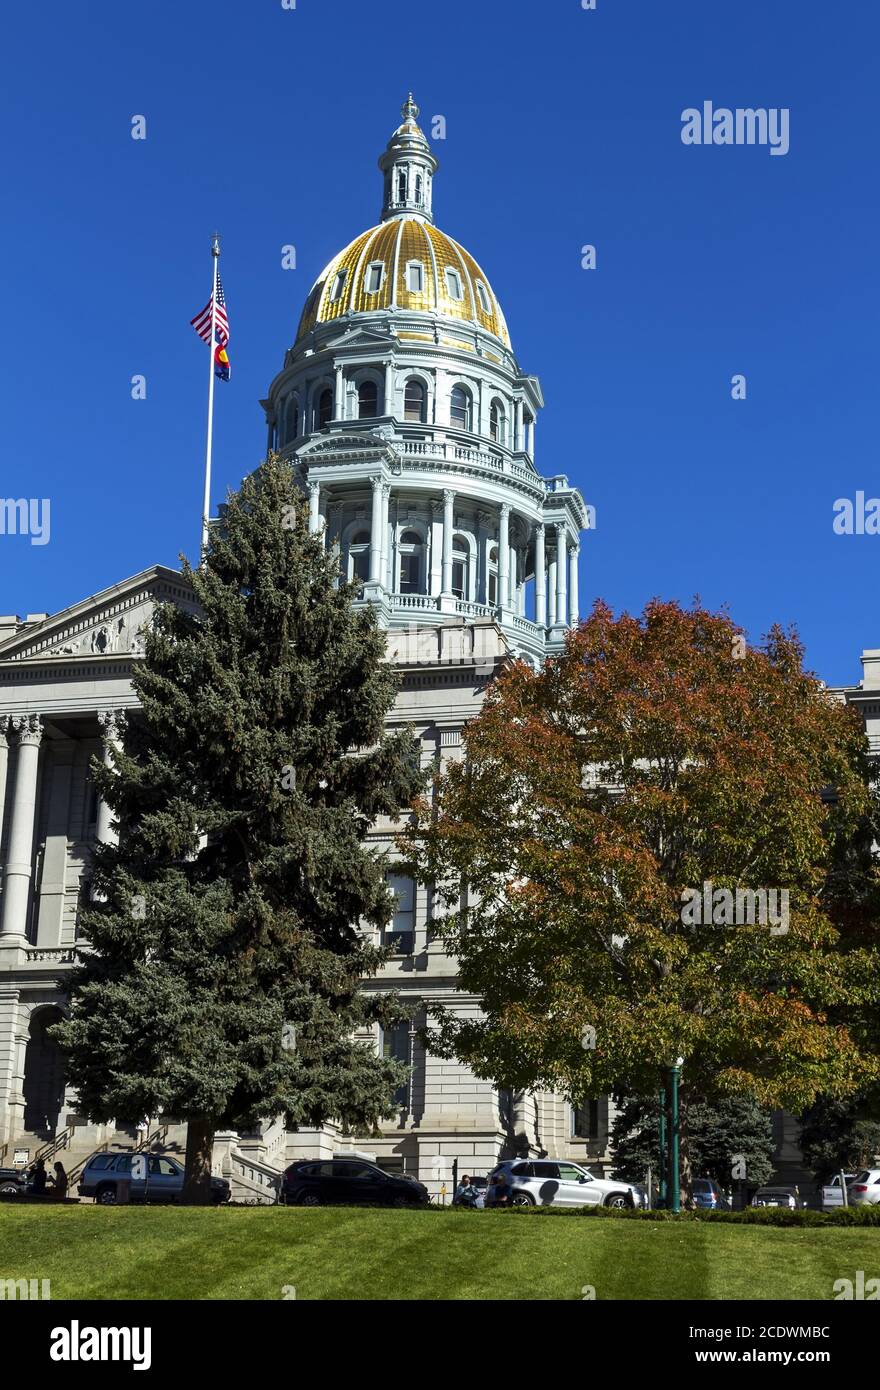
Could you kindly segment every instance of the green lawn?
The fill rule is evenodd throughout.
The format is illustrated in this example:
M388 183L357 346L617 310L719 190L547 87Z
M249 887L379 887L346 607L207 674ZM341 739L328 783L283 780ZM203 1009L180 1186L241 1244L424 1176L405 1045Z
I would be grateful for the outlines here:
M867 1277L880 1277L880 1228L775 1229L716 1224L602 1220L575 1216L524 1216L503 1212L389 1211L362 1209L240 1208L218 1209L51 1207L0 1205L0 1278L50 1278L53 1298L282 1299L285 1286L295 1288L297 1299L550 1299L581 1300L585 1284L594 1287L596 1299L831 1299L834 1281L864 1270Z

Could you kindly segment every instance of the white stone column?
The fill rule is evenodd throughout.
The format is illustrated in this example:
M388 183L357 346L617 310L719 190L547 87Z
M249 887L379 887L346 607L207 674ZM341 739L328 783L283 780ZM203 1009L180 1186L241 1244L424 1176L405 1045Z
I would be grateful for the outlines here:
M391 486L385 482L382 491L382 507L383 525L381 567L382 584L389 593L393 591L393 583L391 571L391 531L389 520Z
M548 606L547 623L548 627L553 627L556 623L557 583L557 563L555 556L550 560L547 569L548 580L547 585L547 592Z
M4 815L8 769L8 760L9 746L7 736L10 725L10 720L8 716L0 716L0 845L2 845L4 824Z
M517 398L515 402L514 409L515 413L514 417L515 421L515 435L513 443L514 452L522 452L523 448L523 402L521 398Z
M545 541L545 528L543 523L539 523L535 529L535 591L536 623L542 627L547 627L547 601L546 578Z
M385 365L384 406L383 414L386 416L394 416L394 367L393 360L389 360Z
M321 530L320 499L320 483L316 481L309 481L308 488L310 509L309 520L309 529L312 534L319 534Z
M344 370L341 363L336 363L335 368L334 418L334 420L343 420L345 417L345 391Z
M8 854L4 872L4 888L0 921L0 935L6 944L25 945L27 941L28 912L32 874L33 847L35 832L40 743L42 738L41 717L35 714L12 717L12 729L18 736L18 751L11 816Z
M381 584L381 572L384 528L383 523L383 479L379 476L371 478L372 494L370 560L369 583L376 585Z
M567 530L565 523L557 523L556 528L557 538L556 591L556 625L565 625L567 613Z
M579 576L578 572L579 554L579 546L575 545L569 550L569 618L570 626L576 627L579 621Z
M500 508L499 542L498 549L498 600L500 608L505 609L509 606L509 537L510 505L504 502Z
M102 734L102 760L105 768L113 768L113 752L121 748L121 738L124 719L124 712L115 710L103 710L98 713L98 720ZM96 838L99 844L118 844L118 832L113 823L113 812L103 797L99 796L97 805Z
M454 490L446 489L443 494L444 509L443 514L442 578L442 596L451 597L452 591L452 566L455 494Z
M512 544L509 549L509 607L516 612L519 610L517 549Z

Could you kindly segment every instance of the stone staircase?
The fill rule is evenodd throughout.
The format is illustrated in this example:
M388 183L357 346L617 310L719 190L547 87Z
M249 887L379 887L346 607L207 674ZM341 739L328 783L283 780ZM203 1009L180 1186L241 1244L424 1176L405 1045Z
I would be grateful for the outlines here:
M109 1137L99 1143L84 1138L77 1126L68 1126L50 1140L33 1133L24 1133L0 1147L0 1166L12 1166L15 1150L28 1150L28 1167L41 1157L50 1173L54 1162L61 1160L68 1175L69 1191L74 1196L83 1167L94 1154L104 1152L148 1152L166 1154L183 1163L185 1159L187 1125L158 1122L150 1132L136 1138L123 1130L109 1131ZM268 1204L275 1203L285 1159L286 1133L282 1122L272 1122L253 1134L242 1136L231 1132L218 1134L214 1145L213 1172L230 1182L232 1200Z

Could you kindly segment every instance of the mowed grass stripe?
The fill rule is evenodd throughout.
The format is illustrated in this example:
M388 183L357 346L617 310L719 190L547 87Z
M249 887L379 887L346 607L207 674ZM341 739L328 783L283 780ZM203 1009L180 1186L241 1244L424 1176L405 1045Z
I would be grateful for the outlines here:
M715 1224L632 1221L560 1215L545 1216L508 1213L267 1208L206 1210L168 1208L22 1207L0 1203L0 1279L51 1278L53 1299L282 1299L285 1286L295 1287L297 1300L581 1300L583 1286L593 1286L598 1300L713 1299L831 1299L835 1280L864 1269L867 1278L880 1277L880 1229L844 1228L785 1230Z

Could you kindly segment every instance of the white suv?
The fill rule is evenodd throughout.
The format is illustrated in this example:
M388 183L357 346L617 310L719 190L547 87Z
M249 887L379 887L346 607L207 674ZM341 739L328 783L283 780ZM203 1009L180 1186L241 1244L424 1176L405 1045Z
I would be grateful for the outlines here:
M511 1186L511 1197L513 1205L541 1205L570 1206L600 1205L621 1208L642 1206L641 1194L635 1187L622 1181L595 1178L589 1170L569 1161L539 1160L520 1159L502 1162L496 1166L489 1178L491 1192L491 1181L494 1174L505 1173Z
M875 1205L880 1204L880 1169L876 1168L868 1170L862 1170L847 1186L848 1200L851 1205Z

